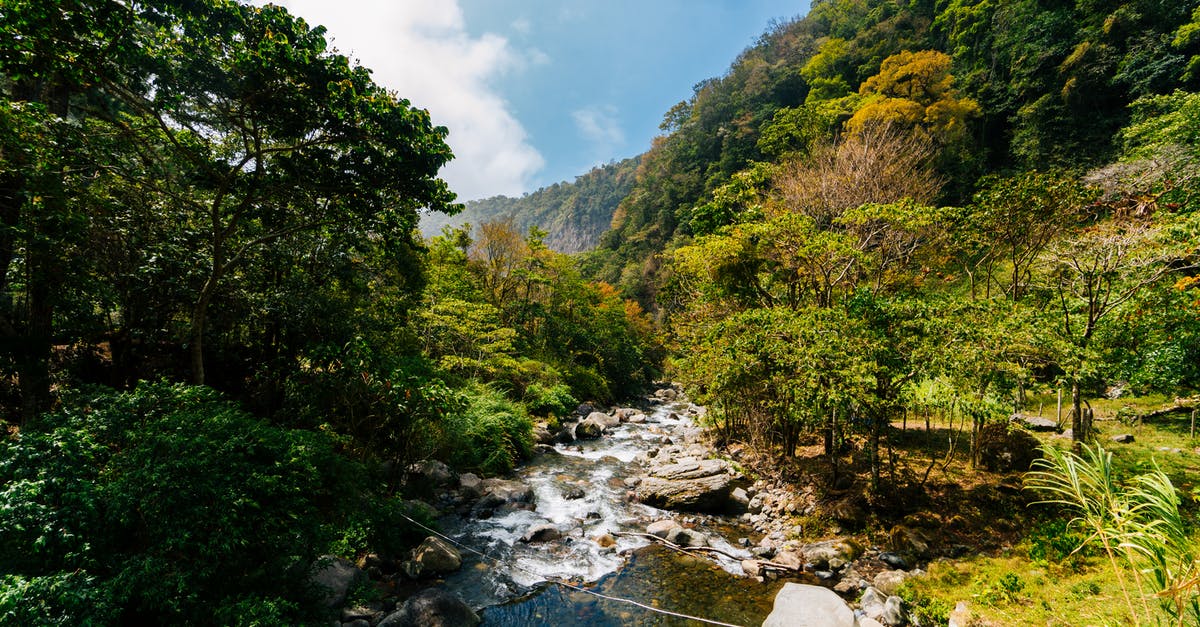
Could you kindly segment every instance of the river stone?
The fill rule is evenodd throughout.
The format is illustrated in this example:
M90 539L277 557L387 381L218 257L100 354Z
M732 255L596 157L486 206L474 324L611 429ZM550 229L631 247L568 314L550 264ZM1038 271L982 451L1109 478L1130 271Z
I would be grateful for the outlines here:
M311 568L308 580L311 586L324 593L321 601L326 607L335 608L341 606L345 601L351 586L366 579L366 573L351 562L345 559L333 556L323 556L316 561Z
M605 430L605 426L603 422L595 420L591 417L579 423L575 430L575 437L578 439L597 439L601 437Z
M883 614L878 620L885 625L893 627L903 625L907 623L907 615L903 608L903 601L899 596L888 596L884 604L884 609Z
M740 487L737 487L732 490L730 494L730 503L733 510L738 513L748 511L750 502L750 498L745 489Z
M763 623L763 627L854 627L856 622L854 613L846 603L830 590L823 587L789 582L785 584L776 595L773 609Z
M759 577L763 575L761 563L757 560L749 559L745 559L741 561L741 566L745 574L750 577Z
M551 541L560 539L562 536L561 532L552 524L542 524L531 527L522 537L522 541L526 543L537 543Z
M702 478L722 474L727 474L729 466L725 460L707 459L702 460L659 466L651 470L651 476L669 480L681 480Z
M492 478L481 481L481 488L485 495L483 500L494 506L517 503L531 503L534 499L534 493L531 487L518 481Z
M776 552L772 561L789 569L798 571L803 569L804 564L800 556L793 552L784 550Z
M627 422L629 418L641 412L633 408L625 407L616 409L613 413L614 417L620 422Z
M540 424L534 427L533 435L535 443L540 444L550 445L555 443L557 439L557 434L551 432L546 424Z
M480 623L480 618L476 613L454 594L439 588L431 588L419 592L404 602L400 609L384 618L376 627L474 627Z
M863 616L858 619L857 627L886 627L877 620L866 616Z
M425 460L412 464L409 468L409 481L421 486L449 486L456 483L456 476L453 470L443 462L435 460Z
M625 421L631 424L643 424L647 422L648 418L644 413L637 413L628 417Z
M726 473L692 479L673 480L656 477L646 477L638 487L636 493L638 500L648 505L665 509L704 512L722 512L728 509L728 498L732 480Z
M585 417L589 415L596 410L595 405L586 402L579 405L576 410L576 415L580 417Z
M647 526L646 531L649 534L665 539L671 530L680 526L674 520L666 519L664 520L657 521Z
M693 530L680 527L673 527L667 534L665 539L670 542L678 546L694 548L708 546L708 539L703 533Z
M601 425L606 429L618 426L621 421L619 417L597 411L590 414L587 417L583 422L594 422Z
M479 497L482 493L482 481L480 477L473 473L465 473L459 476L459 486L464 495L472 497Z
M602 548L608 548L613 546L617 543L615 537L609 533L604 533L594 538L594 541Z
M873 583L874 587L887 595L895 595L899 588L908 577L908 573L898 570L889 570L878 573L874 578Z
M908 565L904 558L897 554L892 552L883 552L878 555L878 559L893 569L900 570L908 570Z
M844 540L829 540L806 545L802 550L803 560L819 568L827 567L835 560L841 563L853 562L861 554L861 548L851 541Z
M412 562L420 566L415 572L418 577L422 576L437 575L456 571L462 566L462 557L457 549L439 538L430 535L414 550Z
M859 606L865 616L878 620L881 620L885 612L885 602L887 597L875 587L867 587L859 601Z

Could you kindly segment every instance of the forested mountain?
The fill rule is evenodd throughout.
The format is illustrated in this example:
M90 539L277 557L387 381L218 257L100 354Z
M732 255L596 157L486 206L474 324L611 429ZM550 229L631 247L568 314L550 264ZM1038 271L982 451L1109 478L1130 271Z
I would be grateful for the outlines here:
M635 187L619 207L612 230L591 262L594 274L653 305L661 251L678 239L712 230L704 206L733 175L756 161L776 161L836 135L852 116L927 127L938 145L937 172L947 179L936 200L957 205L969 200L981 174L1036 168L1078 170L1100 165L1120 154L1117 131L1130 120L1134 100L1198 87L1200 46L1194 1L1149 0L1092 2L949 0L817 0L805 17L775 24L739 56L726 74L697 85L694 94L665 114L663 134L643 157ZM912 92L908 84L932 72L948 83L934 91ZM904 52L921 55L889 72L884 61ZM942 100L951 84L957 96Z
M464 211L456 215L428 214L421 219L421 230L428 238L441 233L445 226L457 227L466 224L477 226L485 222L511 220L513 227L525 233L532 226L546 231L544 242L553 250L564 253L576 253L594 248L602 234L610 228L612 217L618 205L632 190L638 157L597 167L571 182L557 183L517 198L499 196L468 202Z

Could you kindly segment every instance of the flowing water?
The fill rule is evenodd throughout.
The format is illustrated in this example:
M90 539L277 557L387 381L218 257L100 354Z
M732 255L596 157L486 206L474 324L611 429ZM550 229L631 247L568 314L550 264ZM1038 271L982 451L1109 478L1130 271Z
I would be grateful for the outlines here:
M696 623L546 583L550 580L565 581L599 593L629 599L661 609L741 625L758 625L770 611L773 597L781 583L763 584L743 576L739 561L720 557L716 562L666 549L642 537L619 535L624 532L643 532L648 523L666 518L691 523L709 536L710 546L740 557L750 557L747 551L729 542L750 533L727 519L665 511L629 501L631 485L625 481L642 474L641 454L695 435L697 429L689 415L695 408L684 401L656 406L644 424L625 423L610 429L602 439L557 446L554 453L543 453L519 470L517 479L534 489L535 509L507 511L488 518L454 517L443 521L443 526L457 541L485 553L486 557L464 551L464 567L446 579L445 585L474 607L483 607L484 625L586 625L593 627L624 625L679 625ZM521 539L532 526L552 524L563 536L551 542L525 543ZM606 533L614 536L616 545L604 548L595 540Z

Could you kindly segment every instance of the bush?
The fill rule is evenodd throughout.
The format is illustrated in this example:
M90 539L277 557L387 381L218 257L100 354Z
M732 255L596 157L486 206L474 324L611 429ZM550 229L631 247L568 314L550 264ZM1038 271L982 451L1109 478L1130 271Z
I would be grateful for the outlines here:
M0 573L5 573L0 609L40 607L38 623L57 616L67 623L110 622L145 624L210 624L248 607L261 624L295 623L308 617L304 581L310 564L333 539L342 512L353 511L363 469L335 452L333 441L324 433L279 429L251 416L207 388L144 383L128 394L96 390L67 399L64 410L48 416L0 447L0 527L6 530L0 543Z
M488 386L475 385L467 388L465 393L466 407L461 413L447 417L440 456L457 468L476 471L490 476L510 472L517 462L531 456L533 451L532 424L525 407L508 399L500 392Z
M572 395L569 387L562 384L546 387L539 384L531 384L526 390L525 403L530 413L535 415L562 418L571 414L579 404L576 398Z

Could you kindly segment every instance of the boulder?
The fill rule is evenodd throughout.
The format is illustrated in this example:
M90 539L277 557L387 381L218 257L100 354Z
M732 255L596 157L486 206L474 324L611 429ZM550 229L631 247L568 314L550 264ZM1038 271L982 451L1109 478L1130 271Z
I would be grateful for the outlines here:
M560 539L562 536L561 532L552 524L542 524L531 527L522 537L522 541L526 543L538 543L551 541Z
M616 540L614 536L608 533L604 533L594 538L594 541L602 548L608 548L616 545Z
M534 492L531 487L518 481L494 478L483 480L480 486L484 496L480 503L485 502L487 506L495 507L507 504L525 504L532 503L534 499Z
M552 445L557 441L557 434L552 432L546 424L540 424L535 426L533 433L535 443L539 444Z
M708 546L708 539L704 534L695 530L677 526L668 531L665 539L673 544L683 547L703 547Z
M1058 424L1055 420L1038 416L1033 416L1022 414L1014 414L1012 418L1013 422L1018 422L1028 430L1036 432L1058 432L1059 428Z
M866 616L863 616L858 619L857 627L884 627L883 623L881 623L877 620Z
M1125 444L1132 443L1136 440L1133 434L1126 433L1112 436L1111 440L1116 443L1120 443Z
M450 486L456 483L457 477L453 470L443 462L435 460L425 460L412 464L409 468L409 482L422 486L435 486L439 487Z
M595 406L590 403L585 402L578 406L575 413L580 417L585 417L596 411Z
M460 490L464 495L476 498L482 495L482 479L477 475L473 473L465 473L459 476L459 486Z
M578 439L597 439L601 437L606 429L605 424L601 421L594 420L591 417L579 423L575 430L575 437Z
M665 388L655 391L654 397L664 401L673 401L678 397L678 393L672 388Z
M728 509L732 478L725 474L690 479L673 480L654 477L645 477L635 492L638 500L654 507L676 510L704 512L722 512Z
M639 413L629 416L625 421L632 424L643 424L648 421L648 417L643 413Z
M884 604L884 610L882 615L878 620L885 625L892 627L904 625L908 622L908 618L907 614L903 608L903 601L899 596L888 596Z
M611 428L619 425L621 422L620 418L616 416L597 411L590 414L587 417L583 422L593 422L601 425L605 428Z
M763 623L763 627L854 627L856 623L854 613L846 603L830 590L823 587L789 582L784 585L776 595L773 609Z
M763 573L761 565L758 560L749 559L741 560L741 566L745 574L750 577L760 577Z
M620 422L628 422L631 417L640 413L640 410L626 407L627 408L618 408L613 412L613 416Z
M877 589L873 587L867 587L859 601L859 606L864 615L872 619L880 620L884 615L887 596Z
M462 558L460 552L453 546L437 537L429 536L414 550L412 559L404 565L405 572L413 579L454 572L462 567Z
M384 618L376 627L474 627L481 622L477 614L454 594L439 588L433 588L420 591L403 603L400 609Z
M571 422L564 422L561 426L559 431L555 437L555 442L563 444L569 444L576 441L576 435L577 423Z
M322 601L324 606L332 608L340 607L344 603L351 588L356 584L363 581L367 578L367 574L350 561L334 556L323 556L316 561L311 568L308 580L310 585L323 594Z
M819 569L830 567L831 563L842 564L854 561L861 553L861 548L851 540L829 540L806 545L801 551L804 561Z
M882 571L875 576L873 582L874 587L887 595L895 595L900 587L909 576L907 572L899 570Z

